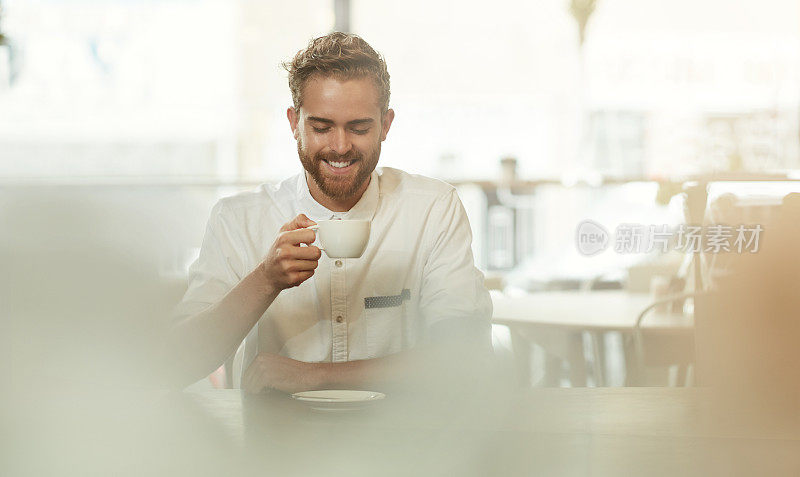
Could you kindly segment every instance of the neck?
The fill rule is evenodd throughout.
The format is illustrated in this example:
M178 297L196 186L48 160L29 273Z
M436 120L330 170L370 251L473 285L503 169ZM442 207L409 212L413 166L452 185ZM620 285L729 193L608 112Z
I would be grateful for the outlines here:
M335 199L330 197L323 193L314 180L313 180L306 171L305 176L309 191L313 199L326 208L334 212L347 212L359 201L368 187L372 177L369 177L356 193L349 197L341 199Z

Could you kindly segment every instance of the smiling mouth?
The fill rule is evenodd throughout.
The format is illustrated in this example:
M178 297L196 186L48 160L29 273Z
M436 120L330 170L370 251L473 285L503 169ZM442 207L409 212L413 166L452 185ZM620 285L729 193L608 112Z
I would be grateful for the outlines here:
M333 172L344 172L348 170L351 166L357 162L357 159L346 161L329 161L323 159L323 162L325 162Z
M324 161L328 164L335 168L344 168L356 161L352 160L350 161L337 162L331 161Z

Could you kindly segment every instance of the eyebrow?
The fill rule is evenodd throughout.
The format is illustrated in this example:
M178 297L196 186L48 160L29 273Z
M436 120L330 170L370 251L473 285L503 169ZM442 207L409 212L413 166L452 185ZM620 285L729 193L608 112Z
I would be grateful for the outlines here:
M362 119L357 119L347 122L347 125L357 125L371 123L375 123L374 119L370 118L360 118ZM313 121L319 122L327 124L335 124L333 120L325 118L311 116L306 119Z

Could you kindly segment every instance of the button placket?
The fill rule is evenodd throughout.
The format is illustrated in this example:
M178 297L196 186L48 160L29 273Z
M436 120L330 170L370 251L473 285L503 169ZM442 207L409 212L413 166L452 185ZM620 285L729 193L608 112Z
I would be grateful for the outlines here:
M347 296L345 268L339 265L342 260L338 260L334 263L335 267L330 267L331 283L331 292L332 340L332 362L338 362L347 361L347 306Z

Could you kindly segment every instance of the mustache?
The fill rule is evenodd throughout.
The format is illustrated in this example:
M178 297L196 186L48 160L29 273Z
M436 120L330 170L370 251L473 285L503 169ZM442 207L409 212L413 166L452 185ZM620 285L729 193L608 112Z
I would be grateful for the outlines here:
M338 162L349 162L355 160L359 160L363 159L363 154L355 149L351 149L351 150L344 154L339 154L333 151L323 152L319 152L314 155L314 159L317 161Z

